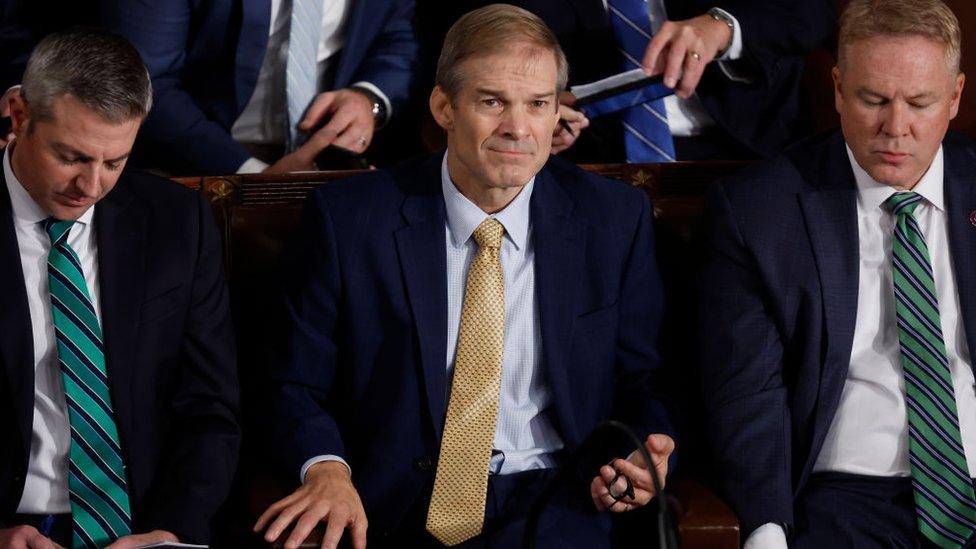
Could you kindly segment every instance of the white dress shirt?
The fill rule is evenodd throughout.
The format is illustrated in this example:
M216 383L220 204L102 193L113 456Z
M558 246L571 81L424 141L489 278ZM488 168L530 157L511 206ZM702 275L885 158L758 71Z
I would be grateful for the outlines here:
M266 144L282 144L286 141L287 110L285 76L287 62L292 0L271 0L271 11L268 43L254 91L247 105L232 127L231 134L236 141L243 143ZM323 0L322 28L317 54L317 66L320 92L322 76L336 60L336 56L346 43L346 32L352 0ZM258 173L269 165L255 158L250 158L238 169L238 173ZM384 103L388 117L392 114L392 107L387 97L378 87L368 82L358 82L353 85L364 87L376 94Z
M541 331L535 285L534 247L529 209L535 178L531 179L511 203L499 212L489 215L460 193L450 178L445 154L441 169L442 188L446 209L445 238L447 266L447 290L448 303L446 361L449 381L452 377L468 270L479 248L472 235L477 226L491 216L506 228L500 252L504 280L505 322L501 384L494 442L495 455L492 460L491 471L502 475L533 469L552 467L555 463L551 454L564 446L551 421L552 396L544 380L541 365Z
M848 372L838 407L814 467L813 472L832 471L874 476L909 477L907 420L904 385L894 303L891 253L895 218L881 206L895 191L892 187L876 182L857 163L848 147L848 156L856 179L859 250L858 298L854 336ZM924 197L913 213L924 235L933 271L945 346L955 393L962 440L970 476L976 476L976 396L970 355L960 313L961 309L948 239L948 221L945 213L943 152L940 147L928 170L912 190ZM785 547L785 537L779 525L767 524L753 533L746 542L746 549Z
M716 125L714 119L709 115L701 101L696 94L692 94L688 99L682 99L673 94L665 97L664 101L669 127L673 136L690 136L699 135L707 129ZM742 58L743 46L741 28L738 22L732 14L724 10L720 10L733 21L733 33L731 45L720 57L716 58L718 65L727 78L736 81L749 81L735 72L728 64L722 62L736 60ZM652 34L656 34L664 22L668 20L665 4L663 0L647 0L648 12L651 26ZM603 0L604 8L609 9L608 0ZM638 66L641 60L633 60Z
M67 476L70 435L67 407L60 371L48 286L47 260L51 244L42 222L50 216L30 197L13 172L9 158L16 142L10 142L3 156L3 167L7 190L10 195L16 236L27 295L33 338L35 386L30 456L23 495L17 509L17 513L48 514L70 513ZM67 241L80 260L97 317L101 324L101 311L97 273L97 246L92 225L94 208L90 208L71 228Z

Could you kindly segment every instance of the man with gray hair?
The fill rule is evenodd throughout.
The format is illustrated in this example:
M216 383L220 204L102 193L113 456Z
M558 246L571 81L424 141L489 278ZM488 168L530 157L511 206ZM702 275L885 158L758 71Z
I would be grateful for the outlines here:
M955 15L939 0L852 0L841 17L838 65L832 70L841 130L816 137L774 159L749 168L712 188L705 211L710 243L702 283L703 380L708 404L709 430L722 490L740 518L749 548L800 547L971 547L976 539L976 410L972 350L976 335L976 144L946 130L957 114L965 77L960 72L960 30Z
M289 479L302 483L293 493L270 507L254 526L270 541L281 540L294 549L320 521L328 522L322 548L334 549L347 527L355 548L370 547L519 547L529 507L567 458L600 422L615 417L638 432L663 479L674 444L666 411L656 397L652 375L659 362L656 345L663 300L654 258L651 207L644 193L619 181L602 179L550 155L553 131L558 122L558 94L566 82L566 63L554 34L534 15L513 6L497 4L471 12L456 23L446 38L429 107L449 138L445 153L322 187L310 196L302 225L283 272L284 330L270 377L269 447ZM643 458L620 451L613 465L591 470L580 484L567 483L540 519L539 547L608 547L609 514L645 506L655 493Z
M239 441L236 364L219 243L208 204L201 196L162 178L123 171L136 134L150 107L152 94L148 74L136 50L122 37L96 30L80 29L50 35L39 43L28 62L21 88L12 95L11 116L15 137L3 152L0 192L0 281L5 298L0 306L0 425L6 435L0 447L0 547L28 548L85 547L121 549L168 541L208 542L212 517L228 493L236 462Z

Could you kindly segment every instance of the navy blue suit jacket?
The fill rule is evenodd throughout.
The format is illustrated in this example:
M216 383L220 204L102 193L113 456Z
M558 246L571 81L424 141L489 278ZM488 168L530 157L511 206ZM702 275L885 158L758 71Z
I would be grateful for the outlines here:
M708 196L705 215L709 244L702 282L701 330L703 383L708 409L708 437L715 450L715 465L722 493L736 511L746 533L767 522L792 523L793 504L810 473L838 407L850 359L857 308L859 264L855 182L840 131L801 144L776 158L754 166L714 186ZM945 187L950 244L967 338L971 347L976 340L976 230L970 218L976 207L976 144L967 138L950 134L944 141Z
M201 195L160 178L125 172L114 190L95 206L94 225L97 243L103 332L110 389L127 472L134 531L144 532L159 528L176 533L182 540L204 542L210 538L211 518L227 496L236 467L239 442L236 356L221 261L220 243L209 206ZM34 389L34 357L30 317L9 195L0 175L0 281L5 296L0 311L0 424L5 434L0 449L0 524L9 524L23 494L31 443Z
M411 503L429 495L438 456L449 381L446 370L447 298L444 201L441 190L440 156L407 162L395 168L325 185L310 196L297 240L285 265L285 336L271 375L271 449L291 481L297 481L301 465L312 456L335 453L348 461L369 518L371 536L394 529ZM597 177L553 156L537 177L530 207L542 341L542 368L553 397L553 421L568 449L574 449L600 421L613 417L627 422L641 435L672 432L667 414L653 393L652 374L659 362L656 345L664 297L655 263L650 203L643 193L620 182Z
M233 174L251 155L231 138L230 129L252 96L265 54L270 26L270 0L102 0L102 18L105 25L130 39L140 51L152 77L155 103L140 133L140 150L155 165L176 173L213 174ZM416 56L416 47L411 22L414 0L353 0L346 25L346 43L340 54L331 89L342 88L358 81L369 81L382 90L393 104L394 113L405 103L411 83Z

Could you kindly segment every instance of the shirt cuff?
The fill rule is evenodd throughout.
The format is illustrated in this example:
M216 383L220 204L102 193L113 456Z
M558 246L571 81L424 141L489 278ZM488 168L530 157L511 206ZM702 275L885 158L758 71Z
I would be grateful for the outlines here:
M248 174L261 173L270 165L256 158L252 157L246 160L236 171L237 174Z
M347 462L342 458L336 455L322 455L320 456L316 456L305 462L300 471L300 483L304 484L305 478L309 468L318 463L329 461L335 461L340 462L347 467L351 476L351 468Z
M384 104L386 111L386 117L382 124L384 125L392 118L393 114L392 105L385 93L372 83L365 81L354 82L350 87L361 87L367 89L378 96Z
M743 549L788 549L785 531L782 526L776 523L766 523L755 530L749 535L744 544Z
M721 56L716 59L718 61L731 61L736 60L742 57L743 47L740 23L732 14L716 6L715 10L728 17L733 22L732 35L732 40L730 46Z

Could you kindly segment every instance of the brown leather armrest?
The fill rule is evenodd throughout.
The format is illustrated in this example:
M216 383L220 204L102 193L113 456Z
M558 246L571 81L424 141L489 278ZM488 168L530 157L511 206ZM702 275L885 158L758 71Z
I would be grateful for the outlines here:
M730 508L714 493L697 479L688 475L678 473L669 482L674 512L681 544L684 549L739 549L739 526L737 518Z

